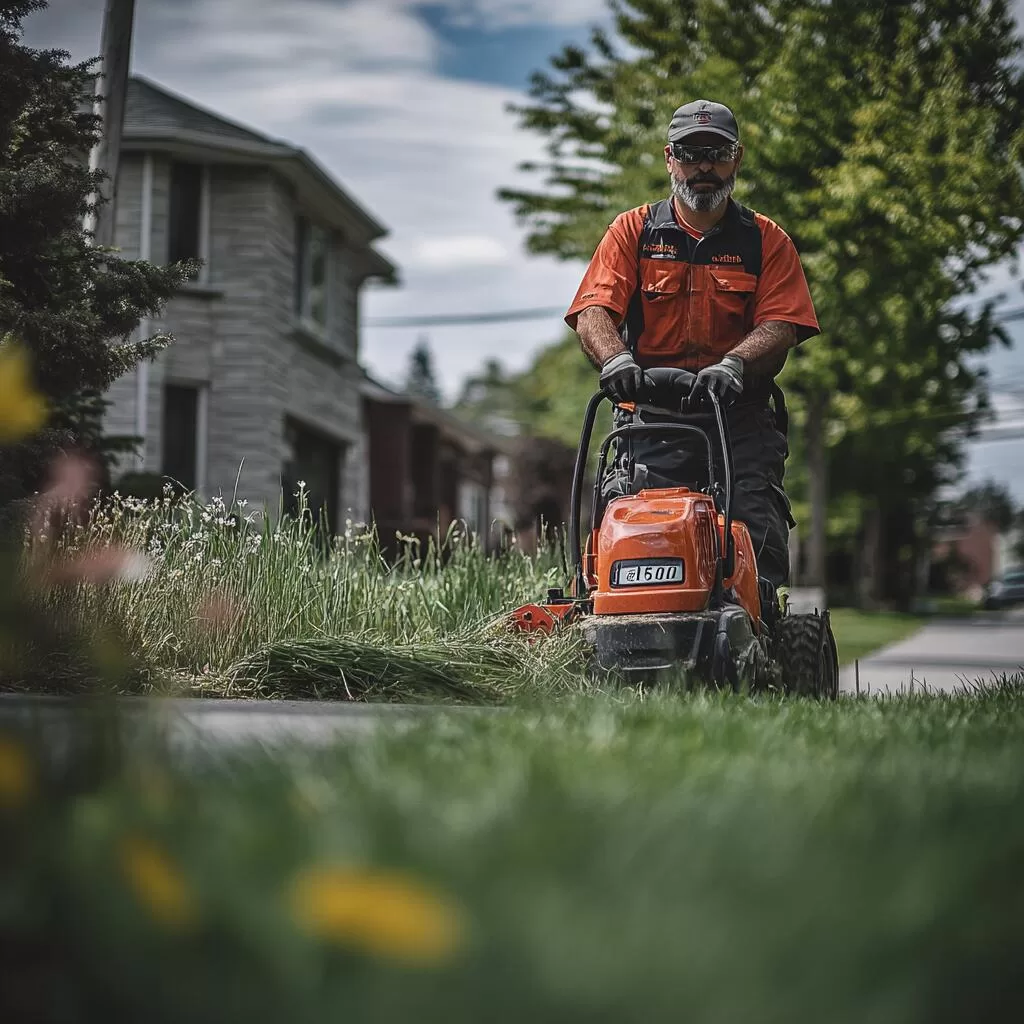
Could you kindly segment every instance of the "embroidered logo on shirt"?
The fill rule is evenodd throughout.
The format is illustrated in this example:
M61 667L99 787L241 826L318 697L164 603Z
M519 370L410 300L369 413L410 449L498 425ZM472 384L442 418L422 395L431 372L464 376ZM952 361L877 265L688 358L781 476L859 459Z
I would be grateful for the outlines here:
M674 245L665 243L647 243L643 245L641 256L655 259L676 259L678 255L678 247Z
M742 263L743 261L739 255L726 254L728 255L714 255L710 258L713 263Z

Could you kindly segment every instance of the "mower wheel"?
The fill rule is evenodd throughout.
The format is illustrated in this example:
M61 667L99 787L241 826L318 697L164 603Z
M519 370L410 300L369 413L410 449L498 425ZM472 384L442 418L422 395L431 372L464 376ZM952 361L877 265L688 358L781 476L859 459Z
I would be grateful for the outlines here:
M839 690L839 676L837 650L828 612L821 614L791 614L780 619L775 628L774 654L784 692L828 699L837 699Z

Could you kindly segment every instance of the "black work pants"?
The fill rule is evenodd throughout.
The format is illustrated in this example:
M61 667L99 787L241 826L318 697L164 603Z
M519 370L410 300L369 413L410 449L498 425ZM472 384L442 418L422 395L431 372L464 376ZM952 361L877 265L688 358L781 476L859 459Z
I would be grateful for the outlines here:
M785 461L789 453L786 434L779 430L775 414L767 401L734 404L726 412L733 452L733 518L745 523L752 538L759 574L778 588L789 580L789 530L795 524L783 485ZM625 440L619 440L612 470L606 479L602 494L606 499L648 488L683 486L702 488L708 484L707 448L699 437L690 434L664 439L633 437L631 461ZM693 419L710 432L718 481L725 479L717 431L712 416ZM645 412L634 414L646 422L680 422ZM635 421L633 414L616 409L615 426Z

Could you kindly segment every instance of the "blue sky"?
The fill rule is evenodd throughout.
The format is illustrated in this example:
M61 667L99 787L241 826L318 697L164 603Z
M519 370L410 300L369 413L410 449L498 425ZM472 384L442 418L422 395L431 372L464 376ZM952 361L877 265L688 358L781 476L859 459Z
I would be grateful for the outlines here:
M403 287L368 289L362 306L365 319L568 305L583 266L525 255L522 230L494 195L498 187L527 184L516 165L541 154L540 140L521 132L506 105L522 101L529 75L567 42L585 42L594 23L608 23L605 0L236 0L138 0L133 70L217 112L309 149L391 232L381 247L401 268ZM432 328L427 332L445 393L453 397L462 379L492 356L519 370L540 347L562 336L559 316L544 321ZM97 53L104 0L52 0L49 8L28 18L25 35L32 45L64 47L80 60ZM400 382L418 330L366 327L362 336L363 362L385 381ZM972 450L971 475L1007 481L1024 502L1024 442L987 443ZM1015 325L1016 348L990 358L995 386L1024 391L1024 324ZM989 291L1007 291L1009 306L1024 305L1020 284L1003 267L993 273ZM1012 396L1006 395L999 406L1016 417Z

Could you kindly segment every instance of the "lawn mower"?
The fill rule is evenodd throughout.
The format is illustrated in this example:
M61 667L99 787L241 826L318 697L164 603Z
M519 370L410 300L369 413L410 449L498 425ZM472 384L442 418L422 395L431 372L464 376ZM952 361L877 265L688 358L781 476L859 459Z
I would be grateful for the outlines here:
M693 386L694 374L673 367L647 370L642 404L618 405L630 419L610 431L599 447L587 539L581 543L582 494L596 417L601 403L611 398L600 390L587 404L573 473L567 550L574 563L568 587L549 589L546 602L521 606L512 613L512 627L531 635L546 634L574 626L581 629L598 671L620 675L626 682L656 679L670 671L720 687L749 692L770 689L829 698L837 697L839 680L837 650L827 611L792 615L770 581L759 576L753 545L746 524L733 519L733 462L727 421L717 395ZM633 480L633 440L642 435L670 442L694 434L707 454L707 485L650 488L609 496L607 485L612 445L627 480Z

